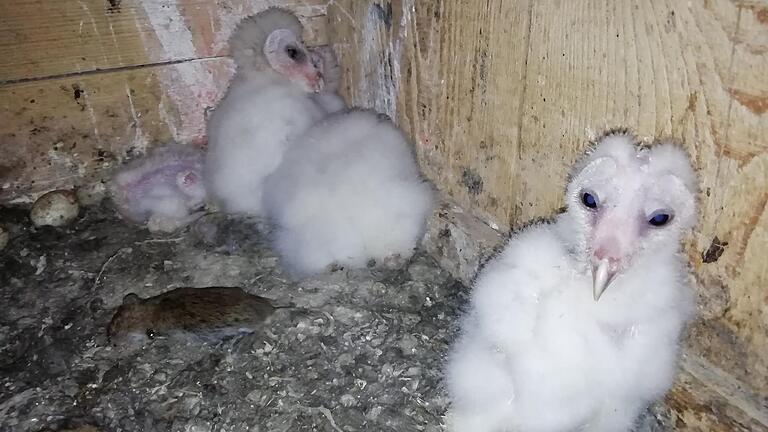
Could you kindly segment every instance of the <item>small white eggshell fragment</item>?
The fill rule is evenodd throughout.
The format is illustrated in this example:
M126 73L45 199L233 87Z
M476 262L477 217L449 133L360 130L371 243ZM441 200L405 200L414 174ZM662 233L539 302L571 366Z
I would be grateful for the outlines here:
M34 225L39 227L44 225L55 226L60 226L65 225L73 221L77 216L79 211L79 207L75 193L67 190L54 190L43 195L34 203L30 212L30 218Z
M1 226L0 227L0 251L4 249L8 243L9 241L9 232L5 227Z

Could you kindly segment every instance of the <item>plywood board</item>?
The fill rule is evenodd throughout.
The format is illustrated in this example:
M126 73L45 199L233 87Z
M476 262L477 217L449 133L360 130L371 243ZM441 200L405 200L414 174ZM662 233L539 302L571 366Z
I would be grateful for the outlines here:
M537 2L532 13L532 29L549 29L553 31L532 31L524 106L521 156L527 163L521 165L520 176L525 185L515 220L519 222L546 214L562 204L562 191L551 184L564 185L567 167L582 151L587 133L615 125L631 125L641 136L670 136L684 143L699 169L701 184L701 218L688 252L701 281L704 312L712 319L722 320L723 328L738 342L726 337L707 349L712 360L768 394L768 322L764 314L767 261L756 254L746 255L748 247L768 247L765 228L765 198L768 191L768 117L742 105L733 94L767 94L766 81L757 77L768 72L768 58L747 46L765 44L768 28L758 22L753 11L730 2L705 2L683 5L677 2L595 2L588 8L569 2L558 4L563 13L552 14L553 3ZM730 243L720 258L705 264L703 257L715 238ZM578 42L565 36L569 29L580 29ZM730 301L721 302L723 286ZM541 181L542 167L550 181ZM746 359L731 355L742 350Z

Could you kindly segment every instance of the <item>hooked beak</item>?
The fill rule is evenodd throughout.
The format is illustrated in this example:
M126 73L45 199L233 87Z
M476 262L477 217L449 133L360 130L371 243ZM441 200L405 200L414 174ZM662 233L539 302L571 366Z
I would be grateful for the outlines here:
M617 271L610 263L609 259L605 258L592 264L593 282L593 298L595 302L597 302L616 275Z
M324 88L324 79L321 73L318 73L312 77L308 78L313 92L316 93L320 93Z
M300 86L305 91L309 93L320 93L324 87L324 79L322 75L319 71L303 71L298 74L290 75L291 81Z

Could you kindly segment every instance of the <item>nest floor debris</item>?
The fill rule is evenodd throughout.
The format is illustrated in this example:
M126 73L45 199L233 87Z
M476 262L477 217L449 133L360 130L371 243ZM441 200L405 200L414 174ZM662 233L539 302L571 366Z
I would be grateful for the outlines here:
M466 304L468 290L421 251L400 269L338 270L296 282L281 271L278 261L252 222L210 214L179 234L155 238L144 229L124 224L106 207L88 208L75 224L65 228L32 228L23 209L0 209L0 222L10 229L12 241L0 255L0 294L3 306L0 316L0 431L147 431L443 431L448 402L440 373L449 346L457 334L459 312ZM281 304L295 303L296 309L280 309L262 331L210 345L157 338L138 350L121 350L109 345L105 331L115 309L127 292L147 297L181 286L238 286ZM642 431L665 430L651 411L643 421Z

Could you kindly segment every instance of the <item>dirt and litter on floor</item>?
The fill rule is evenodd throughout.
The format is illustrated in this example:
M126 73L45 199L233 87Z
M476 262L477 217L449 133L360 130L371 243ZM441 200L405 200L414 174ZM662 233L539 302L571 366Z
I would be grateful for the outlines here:
M32 227L26 209L0 208L0 223L9 231L9 243L0 255L0 431L257 431L444 431L444 416L449 405L440 374L446 353L458 330L458 318L467 301L468 289L441 268L422 250L400 268L337 269L312 278L295 281L280 269L278 257L271 251L257 222L214 214L205 216L183 231L161 236L122 222L107 205L85 208L76 222L66 227ZM107 325L126 294L148 298L178 287L208 287L212 286L242 287L246 291L292 307L278 309L259 331L213 343L158 337L139 347L112 346L106 335ZM658 421L659 409L644 417L642 431L665 430Z

